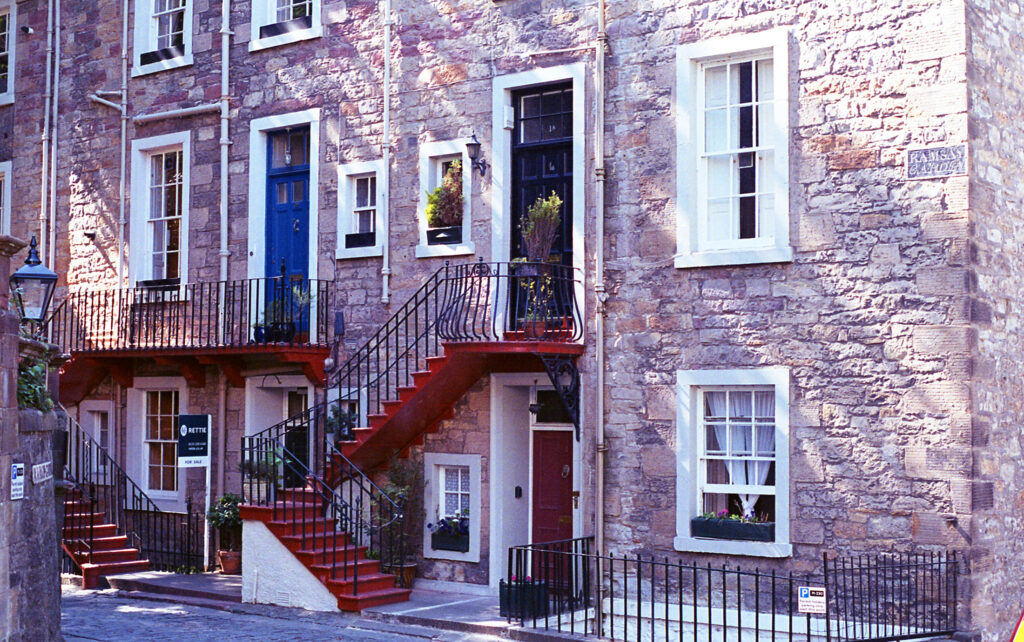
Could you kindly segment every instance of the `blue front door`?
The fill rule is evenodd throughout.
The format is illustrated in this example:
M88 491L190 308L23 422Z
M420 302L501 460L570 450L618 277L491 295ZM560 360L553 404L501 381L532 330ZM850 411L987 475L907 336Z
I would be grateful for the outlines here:
M309 128L305 127L274 132L268 136L267 202L266 241L266 277L284 276L287 281L307 279L309 274L309 181L310 175L309 152Z

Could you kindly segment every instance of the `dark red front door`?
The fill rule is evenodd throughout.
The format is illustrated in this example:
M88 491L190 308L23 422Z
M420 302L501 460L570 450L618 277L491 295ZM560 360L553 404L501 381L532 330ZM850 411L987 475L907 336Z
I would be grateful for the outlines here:
M572 459L572 431L534 431L533 466L533 522L532 543L541 543L572 538L573 482Z

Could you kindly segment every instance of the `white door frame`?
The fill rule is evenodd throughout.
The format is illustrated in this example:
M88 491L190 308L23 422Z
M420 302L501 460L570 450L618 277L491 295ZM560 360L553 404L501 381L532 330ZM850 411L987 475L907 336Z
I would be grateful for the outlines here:
M491 373L490 378L490 419L489 504L490 508L489 539L489 585L495 588L506 573L507 551L503 541L504 526L502 516L497 508L501 504L499 493L508 487L508 472L512 467L495 450L504 429L504 405L507 388L551 388L550 380L545 372L531 373ZM573 489L581 491L579 505L573 509L573 538L581 537L583 528L582 509L586 493L583 487L582 443L573 438ZM531 418L529 429L530 438L529 451L529 470L527 486L524 491L527 496L529 521L527 529L528 537L532 535L533 517L532 493L533 465L533 430L573 430L554 426L536 426Z

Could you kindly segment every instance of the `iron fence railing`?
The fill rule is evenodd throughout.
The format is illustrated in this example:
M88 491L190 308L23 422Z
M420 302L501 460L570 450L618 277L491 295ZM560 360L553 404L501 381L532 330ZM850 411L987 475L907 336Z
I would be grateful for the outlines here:
M823 559L824 573L832 598L831 608L837 620L835 640L869 640L877 642L949 635L958 630L956 613L958 562L957 552L953 552L903 553Z
M68 416L67 447L65 478L75 486L65 510L65 531L77 534L65 543L65 549L78 554L81 560L91 562L96 540L94 525L101 513L103 522L117 526L118 532L128 537L128 545L140 548L140 557L149 560L152 569L169 571L202 569L204 516L193 510L191 500L186 500L186 512L164 511L134 482L101 445L76 422ZM75 570L65 566L70 573Z
M270 278L207 282L114 289L89 289L70 292L54 310L47 322L54 342L71 354L102 351L234 347L274 343L306 345L326 345L330 339L331 282L275 276Z
M354 594L359 595L361 578L368 574L359 561L365 558L379 560L381 571L394 572L404 565L406 552L401 507L336 450L330 453L341 473L334 484L328 484L303 461L307 458L284 447L286 428L281 425L277 430L243 439L242 451L243 491L246 505L272 508L272 520L286 523L285 531L280 535L297 537L300 550L313 555L325 578L350 583Z
M949 635L955 631L957 556L953 553L824 559L822 573L797 573L723 566L650 558L602 555L591 552L591 537L509 548L506 580L499 584L500 613L511 623L576 635L640 642L668 641L737 642L744 640L835 641L868 640L877 642ZM825 614L800 612L800 590L825 589Z

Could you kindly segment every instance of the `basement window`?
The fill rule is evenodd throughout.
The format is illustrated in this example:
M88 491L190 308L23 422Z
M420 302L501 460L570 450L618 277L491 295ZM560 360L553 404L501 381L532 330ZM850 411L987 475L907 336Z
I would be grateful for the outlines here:
M250 51L260 50L318 37L322 35L321 12L321 0L253 0L252 11Z

